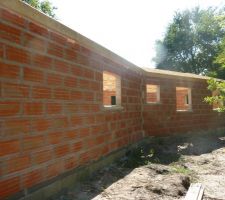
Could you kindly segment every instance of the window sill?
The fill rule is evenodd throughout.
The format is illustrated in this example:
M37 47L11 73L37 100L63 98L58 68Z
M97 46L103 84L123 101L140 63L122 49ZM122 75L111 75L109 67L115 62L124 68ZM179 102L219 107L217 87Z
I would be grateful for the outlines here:
M112 111L116 110L114 111L119 110L123 110L124 108L122 106L118 105L113 105L109 106L111 105L107 106L104 105L103 108L103 110L112 110Z
M176 110L176 112L193 112L193 110L191 109L189 110Z
M158 105L162 103L160 102L147 102L144 104L149 105Z

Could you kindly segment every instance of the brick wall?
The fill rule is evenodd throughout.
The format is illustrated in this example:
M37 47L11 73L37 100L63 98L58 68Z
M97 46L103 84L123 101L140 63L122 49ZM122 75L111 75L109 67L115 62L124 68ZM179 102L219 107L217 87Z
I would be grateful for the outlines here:
M163 77L145 76L138 71L130 68L128 62L112 59L86 47L80 41L64 36L58 32L37 23L33 20L21 16L7 9L0 8L0 111L0 200L49 180L77 167L82 166L95 160L131 143L134 143L142 138L144 130L147 135L156 135L212 128L218 126L224 126L224 118L218 117L216 113L212 111L211 107L202 102L202 98L209 94L205 80L174 77L168 75ZM121 108L116 110L104 110L103 105L103 71L108 71L121 77ZM176 112L176 95L175 86L192 87L192 112ZM160 85L160 104L145 104L146 99L143 95L146 83Z
M63 36L58 33L5 9L0 9L0 98L0 187L0 199L36 185L74 168L91 161L96 160L119 148L135 142L142 137L141 108L141 94L140 90L141 78L137 73L126 69L120 64L106 58L82 46L78 42ZM120 76L122 81L122 110L112 111L103 109L102 73L105 69Z
M207 90L207 82L203 79L198 79L186 77L169 76L163 75L159 77L153 74L145 78L145 84L153 84L160 85L160 104L148 104L144 103L143 112L144 124L144 128L146 135L164 135L189 132L201 130L207 130L214 129L217 127L225 127L224 115L219 115L214 111L211 106L203 102L204 97L211 95L211 92ZM184 98L177 100L176 87L186 87L191 89L192 109L189 111L177 111L178 108L176 104L181 105L179 100L184 102ZM143 85L143 90L145 90L145 85Z

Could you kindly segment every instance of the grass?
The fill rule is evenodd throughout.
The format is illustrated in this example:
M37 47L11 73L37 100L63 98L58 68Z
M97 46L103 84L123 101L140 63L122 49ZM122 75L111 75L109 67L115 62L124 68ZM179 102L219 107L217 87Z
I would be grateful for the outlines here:
M172 169L173 172L186 175L190 175L193 174L193 171L183 166L175 165L177 166L173 166Z

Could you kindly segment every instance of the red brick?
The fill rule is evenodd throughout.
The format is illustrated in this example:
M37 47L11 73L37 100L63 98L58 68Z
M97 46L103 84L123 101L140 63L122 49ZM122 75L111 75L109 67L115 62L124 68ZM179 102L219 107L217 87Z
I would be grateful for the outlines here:
M62 45L65 45L67 41L67 39L59 34L54 32L51 32L50 35L50 39L51 39L56 42Z
M62 163L58 162L56 162L47 166L47 172L46 174L47 178L51 178L56 176L60 174L60 172L61 174L63 170L62 165Z
M77 82L76 78L72 77L65 77L64 80L64 86L75 88L77 86Z
M65 160L64 168L67 170L73 169L74 168L78 166L78 158L76 157L71 157Z
M86 65L84 66L89 66L90 62L89 61L89 57L81 55L82 54L77 54L76 57L76 62L79 64Z
M11 178L0 180L0 197L1 199L5 199L7 197L20 191L21 190L20 185L20 178L18 177L15 177Z
M77 152L81 150L83 146L83 142L80 141L80 142L73 143L72 146L72 152Z
M82 104L78 106L80 107L79 108L80 112L85 113L91 112L90 111L90 105L88 104Z
M0 77L7 78L15 78L13 79L19 78L20 68L20 67L13 65L7 64L0 62Z
M84 100L87 101L93 101L94 99L94 93L92 92L84 92L83 95Z
M14 158L16 157L11 158L5 162L6 164L6 174L22 170L29 167L30 165L30 160L29 156L19 156L21 157L18 157Z
M32 122L32 128L36 131L44 131L48 130L51 126L51 121L48 119L44 119L40 118L42 119L34 119Z
M45 28L36 24L32 22L30 22L29 25L29 30L32 32L41 36L43 36L47 38L49 35L49 31Z
M78 130L69 130L71 131L66 131L65 133L65 137L69 140L71 140L79 137Z
M52 154L51 150L43 150L45 151L35 152L33 155L32 153L32 157L34 164L38 164L46 162L52 159Z
M44 137L42 136L31 136L33 137L28 137L24 138L22 143L23 145L23 149L26 150L30 150L38 148L43 146L44 144Z
M79 126L83 124L83 118L80 116L72 116L71 119L71 124L74 128L74 126Z
M51 68L52 64L52 58L49 57L45 55L38 54L34 54L32 58L33 65L36 67L40 67L44 69L48 68L49 69Z
M97 137L96 140L96 144L99 145L105 142L105 136L103 135L101 135Z
M58 57L63 57L64 51L63 47L62 47L58 45L53 43L49 43L48 45L48 49L47 50L48 54Z
M101 87L100 83L96 82L91 82L91 84L90 88L94 91L102 91L102 87Z
M13 23L14 25L19 26L23 28L25 28L26 24L26 20L22 17L16 14L6 10L2 10L2 14L1 16L3 20Z
M94 71L89 69L84 69L84 71L83 75L85 78L94 79Z
M96 135L102 132L102 125L94 125L96 126L92 126L91 134Z
M7 116L11 116L19 114L20 110L20 103L18 102L10 102L6 101L4 102L0 102L0 117Z
M18 153L20 150L20 144L18 140L9 140L7 141L0 141L0 156L3 156L14 153Z
M34 49L38 51L42 51L41 52L45 51L46 46L45 41L45 40L39 38L32 35L28 33L25 33L24 36L23 44L24 46L32 49L32 50Z
M101 151L101 155L105 155L109 153L110 149L108 145L107 145L103 147L102 147Z
M64 156L69 153L69 145L67 144L63 144L65 145L62 145L55 147L55 155L57 158L60 157Z
M103 74L99 72L95 72L95 80L101 82L103 81Z
M6 48L6 57L8 60L17 62L22 63L29 64L30 62L30 57L29 53L25 50L19 48L8 46Z
M10 136L22 134L28 133L30 130L30 121L28 120L18 119L10 120L12 119L5 121L4 126L4 133L5 135Z
M32 90L32 97L38 99L50 99L51 97L51 89L46 87L34 87Z
M71 67L71 71L73 75L79 76L83 76L83 71L82 67L76 66L77 65L72 65Z
M28 188L41 182L44 180L44 170L42 169L36 169L32 171L27 173L22 176L22 184L24 188Z
M19 44L21 43L21 36L22 32L18 29L2 23L0 21L0 38L3 39L7 40L11 42L13 42Z
M79 110L79 108L77 104L75 103L66 103L65 106L65 112L68 113L77 113Z
M80 51L80 46L76 41L71 39L67 39L67 41L66 46L70 47L68 48L73 50L76 51Z
M62 76L57 74L47 74L47 83L50 85L62 85Z
M58 114L62 112L62 108L61 104L57 103L47 103L47 107L46 105L47 109L47 113L50 114Z
M35 102L31 102L27 103L24 103L24 114L31 115L38 115L43 114L43 103Z
M83 138L88 137L90 133L90 129L88 128L81 128L80 131L80 137Z
M57 117L59 118L54 118L52 121L52 126L51 127L55 129L58 128L66 128L68 125L68 119L65 117Z
M84 164L90 161L91 152L83 152L85 153L81 153L79 159L80 164Z
M66 89L55 89L54 92L54 98L57 99L66 100L70 100L70 92L65 90Z
M65 52L65 58L70 61L76 61L77 57L77 53L73 50L69 48L70 49L66 49Z
M89 89L90 87L90 81L81 79L78 81L78 87L82 89Z
M96 112L100 111L100 109L99 105L97 105L93 104L91 107L91 111Z
M93 151L90 152L90 158L88 159L92 160L96 160L99 159L102 155L102 147L98 147L100 148L97 148Z
M4 83L2 84L3 96L6 97L23 98L29 97L29 87L25 85L17 84Z
M4 44L0 43L0 58L3 58L4 56Z
M94 124L95 122L95 117L92 115L88 115L90 116L86 116L84 119L84 123L87 124Z
M55 60L54 67L55 70L63 73L68 73L69 71L69 64L65 62L59 60Z
M83 93L79 91L71 91L71 99L74 100L78 100L76 101L83 100Z
M44 73L42 71L34 69L29 68L25 67L27 68L24 68L24 80L28 81L39 82L43 82L44 80Z
M56 144L62 142L63 137L63 133L61 132L56 132L52 133L49 133L47 137L47 140L49 144Z

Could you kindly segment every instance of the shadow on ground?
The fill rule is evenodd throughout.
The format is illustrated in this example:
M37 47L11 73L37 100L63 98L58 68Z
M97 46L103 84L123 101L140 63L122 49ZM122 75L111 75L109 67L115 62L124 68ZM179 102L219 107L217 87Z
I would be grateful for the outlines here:
M216 133L212 134L206 133L194 135L188 134L184 136L179 135L167 137L158 137L152 138L141 146L138 147L127 152L126 155L115 163L91 175L91 177L85 181L76 186L77 187L70 191L63 191L57 198L53 197L50 199L65 200L87 200L92 199L101 193L105 193L103 191L111 185L131 173L135 168L146 165L151 164L155 168L154 164L159 164L158 166L168 165L179 162L182 163L182 155L199 155L209 153L215 150L220 148L225 147L225 133ZM179 167L178 169L183 172L187 172L187 170Z

